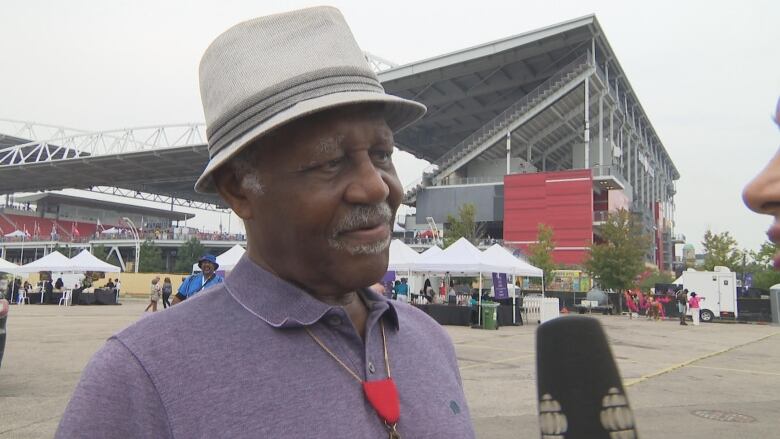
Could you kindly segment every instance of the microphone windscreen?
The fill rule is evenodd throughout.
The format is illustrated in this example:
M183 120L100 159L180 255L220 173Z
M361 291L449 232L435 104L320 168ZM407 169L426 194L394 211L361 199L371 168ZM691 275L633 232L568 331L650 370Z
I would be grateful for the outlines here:
M617 367L608 344L606 336L599 322L593 318L581 316L569 316L554 319L540 325L537 331L537 377L541 435L542 439L632 439L638 437L635 428L633 413L630 408Z

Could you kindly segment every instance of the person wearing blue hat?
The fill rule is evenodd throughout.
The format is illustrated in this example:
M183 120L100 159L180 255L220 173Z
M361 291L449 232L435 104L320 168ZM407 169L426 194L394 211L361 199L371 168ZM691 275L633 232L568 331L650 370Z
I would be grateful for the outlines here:
M210 254L206 254L198 260L198 265L202 272L193 275L189 277L182 283L172 301L171 305L174 305L198 293L203 290L223 282L223 277L215 273L219 266L217 262L216 257Z

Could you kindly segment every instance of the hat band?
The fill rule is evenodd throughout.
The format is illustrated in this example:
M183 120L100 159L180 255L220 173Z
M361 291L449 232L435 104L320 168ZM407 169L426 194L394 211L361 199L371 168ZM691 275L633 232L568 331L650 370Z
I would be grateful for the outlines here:
M264 93L260 93L247 100L248 104L242 109L233 110L231 117L224 118L223 124L214 124L207 129L210 158L214 157L218 152L250 130L279 113L291 107L300 102L332 94L347 92L371 92L383 94L384 90L375 78L357 75L334 75L303 83L287 88L283 91L269 96Z

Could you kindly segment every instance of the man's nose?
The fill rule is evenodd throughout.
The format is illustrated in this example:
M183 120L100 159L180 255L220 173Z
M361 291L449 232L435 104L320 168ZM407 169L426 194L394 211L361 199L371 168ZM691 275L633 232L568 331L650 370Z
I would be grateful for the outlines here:
M375 167L370 159L361 160L357 163L350 181L346 190L345 198L348 202L356 204L375 204L384 201L388 198L390 192L388 183L385 180L385 172Z
M750 209L758 213L769 214L780 213L780 151L778 151L763 171L752 180L745 188L743 192L743 200Z

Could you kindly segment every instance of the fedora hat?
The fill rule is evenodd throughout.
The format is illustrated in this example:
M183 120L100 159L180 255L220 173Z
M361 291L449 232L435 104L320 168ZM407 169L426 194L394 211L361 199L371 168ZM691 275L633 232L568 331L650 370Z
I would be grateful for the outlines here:
M393 131L398 131L423 116L426 110L423 104L387 94L365 58L341 13L333 7L315 7L262 17L238 24L217 37L204 54L200 64L200 89L207 127L209 162L194 186L196 191L204 193L215 192L212 173L249 144L278 127L305 116L334 107L362 103L383 103L385 121Z

